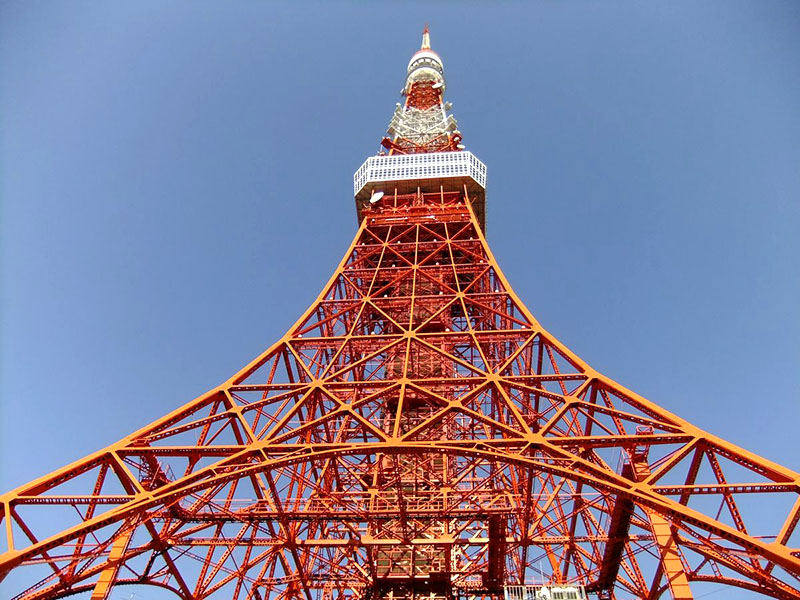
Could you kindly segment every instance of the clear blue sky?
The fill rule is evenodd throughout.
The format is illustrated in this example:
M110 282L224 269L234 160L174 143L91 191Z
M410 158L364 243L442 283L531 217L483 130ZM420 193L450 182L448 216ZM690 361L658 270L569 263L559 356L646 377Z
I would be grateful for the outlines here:
M2 335L0 489L9 489L113 442L222 381L281 335L315 297L356 232L351 176L367 155L376 153L425 21L430 23L433 46L443 57L453 109L467 146L488 165L488 238L516 292L546 327L596 368L698 425L796 470L800 467L800 2L734 1L711 2L346 2L313 4L250 2L3 2L0 6L0 191L2 202ZM752 597L740 591L725 591L724 598Z

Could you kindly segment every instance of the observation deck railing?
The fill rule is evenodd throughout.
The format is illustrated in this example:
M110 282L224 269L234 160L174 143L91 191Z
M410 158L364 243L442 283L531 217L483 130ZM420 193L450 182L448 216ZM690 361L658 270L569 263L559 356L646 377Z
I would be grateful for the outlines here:
M480 187L486 189L487 167L469 151L456 151L416 154L375 156L368 158L354 174L354 195L357 196L368 184L409 180L459 178L468 177L475 181Z

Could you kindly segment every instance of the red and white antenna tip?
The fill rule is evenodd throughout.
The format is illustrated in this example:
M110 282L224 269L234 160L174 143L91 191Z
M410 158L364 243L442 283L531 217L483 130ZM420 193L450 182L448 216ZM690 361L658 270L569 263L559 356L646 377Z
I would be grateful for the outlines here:
M430 49L430 37L428 25L426 24L423 31L421 47L422 50L426 49Z

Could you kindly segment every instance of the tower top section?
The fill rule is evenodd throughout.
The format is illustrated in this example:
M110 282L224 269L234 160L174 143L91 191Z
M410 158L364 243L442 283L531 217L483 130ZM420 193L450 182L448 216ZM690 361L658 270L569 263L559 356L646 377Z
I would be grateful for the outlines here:
M431 49L430 42L430 34L427 24L423 32L421 47L411 58L408 64L406 81L403 91L404 96L410 94L413 85L418 82L431 81L434 85L438 85L442 95L446 86L444 75L443 63L439 55Z
M471 153L466 151L456 120L449 112L452 106L442 98L446 87L442 58L431 47L429 30L426 24L419 49L413 54L408 64L405 82L401 92L405 102L397 103L378 155L367 159L354 175L354 192L359 221L363 218L365 209L378 210L387 202L374 199L411 193L446 192L457 193L472 205L482 226L485 221L485 208L486 166ZM401 204L394 202L395 208Z

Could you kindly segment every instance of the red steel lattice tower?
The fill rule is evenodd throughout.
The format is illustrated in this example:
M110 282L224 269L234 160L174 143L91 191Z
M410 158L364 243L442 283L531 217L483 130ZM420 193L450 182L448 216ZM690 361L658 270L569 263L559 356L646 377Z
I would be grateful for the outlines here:
M521 598L549 585L550 598L568 597L570 584L580 593L608 599L691 598L691 581L720 582L788 600L800 598L800 475L703 431L600 374L543 329L512 291L483 237L486 167L461 145L461 135L443 97L445 85L441 58L431 50L426 28L421 49L412 57L403 93L378 156L370 157L355 174L355 194L360 226L352 244L321 294L285 336L226 382L113 445L0 497L4 544L0 575L26 573L31 587L15 590L19 599L59 598L84 591L96 600L108 598L113 585L150 584L171 590L182 599L339 600L382 598Z

